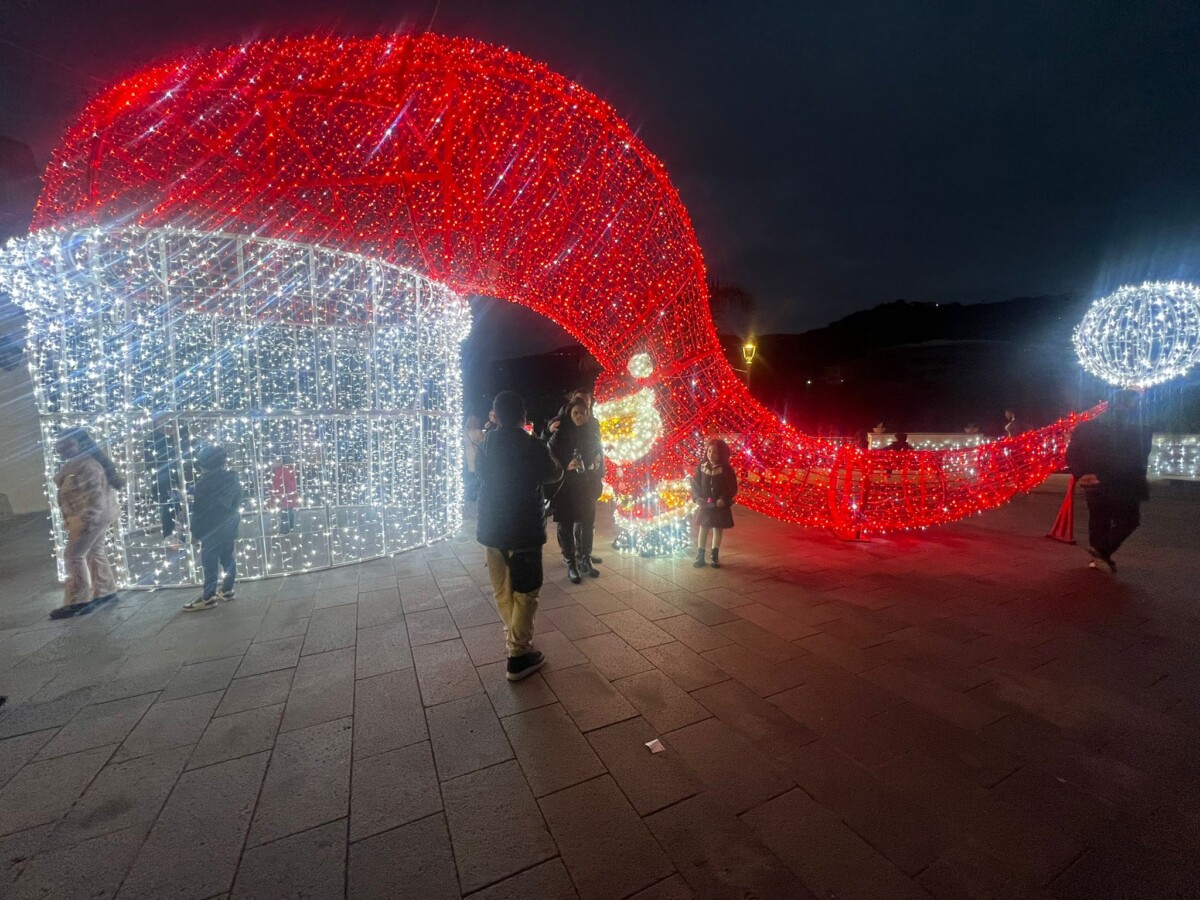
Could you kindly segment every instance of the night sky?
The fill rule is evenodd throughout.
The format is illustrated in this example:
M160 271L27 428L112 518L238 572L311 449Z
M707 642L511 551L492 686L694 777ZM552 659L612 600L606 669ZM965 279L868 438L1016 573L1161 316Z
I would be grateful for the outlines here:
M1096 295L1144 277L1200 279L1200 4L1193 2L1029 2L875 3L567 2L307 2L56 2L6 0L0 32L0 134L30 143L40 164L90 93L162 56L272 34L325 30L348 33L427 29L502 44L543 61L609 101L666 165L693 218L711 272L757 296L759 332L803 330L894 298L973 302L1063 292Z

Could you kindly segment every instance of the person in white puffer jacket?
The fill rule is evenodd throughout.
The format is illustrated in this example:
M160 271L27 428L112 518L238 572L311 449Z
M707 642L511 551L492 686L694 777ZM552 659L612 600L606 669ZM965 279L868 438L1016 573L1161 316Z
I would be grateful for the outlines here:
M67 536L63 559L67 577L62 606L52 611L51 618L64 618L91 610L94 606L116 598L117 588L115 577L105 550L107 533L121 515L118 492L126 484L108 457L83 428L67 428L60 435L54 449L65 461L54 478L57 489L57 501L64 519Z

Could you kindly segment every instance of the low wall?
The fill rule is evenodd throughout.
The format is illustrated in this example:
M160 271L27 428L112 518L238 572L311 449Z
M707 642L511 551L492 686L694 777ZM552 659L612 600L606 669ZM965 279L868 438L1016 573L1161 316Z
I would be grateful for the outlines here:
M1147 475L1152 479L1200 479L1200 434L1180 434L1154 433L1152 440L1152 446ZM992 440L986 436L957 433L910 433L907 438L911 446L918 450L938 450L974 446ZM883 449L894 439L895 434L870 434L870 445L872 449Z

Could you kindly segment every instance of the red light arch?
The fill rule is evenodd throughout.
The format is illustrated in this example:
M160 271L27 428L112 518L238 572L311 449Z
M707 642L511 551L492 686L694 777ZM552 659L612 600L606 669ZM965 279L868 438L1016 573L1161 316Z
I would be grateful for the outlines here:
M89 104L53 156L34 227L122 222L253 233L363 253L417 269L459 291L503 297L537 310L574 335L604 366L600 393L628 390L624 366L639 351L651 355L655 372L640 385L652 387L665 431L649 455L614 473L620 487L680 476L695 466L705 434L733 436L745 505L780 519L845 531L877 532L929 526L992 507L1037 484L1060 464L1073 418L1033 433L972 449L902 454L865 453L842 442L803 436L753 399L725 360L706 303L704 263L690 220L663 167L608 105L543 65L504 49L469 40L427 34L353 39L317 37L263 41L209 52L148 69L111 88Z

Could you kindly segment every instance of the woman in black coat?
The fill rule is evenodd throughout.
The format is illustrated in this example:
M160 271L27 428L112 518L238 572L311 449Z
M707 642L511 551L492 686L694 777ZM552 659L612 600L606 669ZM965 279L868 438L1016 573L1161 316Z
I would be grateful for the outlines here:
M580 583L582 575L598 578L599 574L591 558L596 507L603 485L603 453L597 428L591 427L589 406L584 398L576 398L569 404L565 415L549 440L549 448L564 470L563 482L553 500L554 519L557 524L557 536L571 583Z
M694 567L705 567L704 553L711 532L711 565L715 568L720 568L719 555L723 531L734 526L731 507L738 488L736 475L731 466L731 455L729 447L723 440L716 439L709 442L706 447L706 459L697 469L692 479L691 487L693 500L699 505L695 519L698 535L698 551Z

